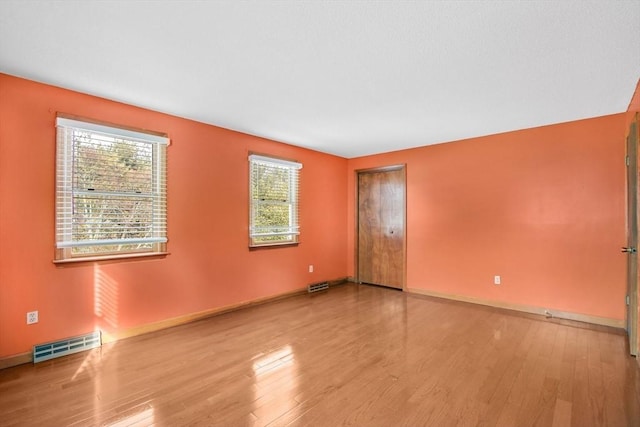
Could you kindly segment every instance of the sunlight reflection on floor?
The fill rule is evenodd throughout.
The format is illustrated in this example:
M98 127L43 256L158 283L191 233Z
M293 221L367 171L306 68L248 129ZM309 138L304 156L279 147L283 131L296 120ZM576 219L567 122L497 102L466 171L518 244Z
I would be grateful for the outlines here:
M253 367L254 373L258 376L266 372L274 369L278 369L288 364L294 360L294 355L291 346L288 345L265 355L258 355L258 358L254 360Z
M149 405L147 408L137 413L118 420L111 423L105 424L106 427L127 427L135 425L154 425L154 407Z
M76 380L82 373L89 375L89 377L93 378L97 372L101 363L112 348L114 346L103 346L90 350L85 358L72 377L71 380L72 381Z
M254 357L253 368L255 378L253 410L253 415L257 417L260 423L268 423L284 413L295 416L292 411L296 413L299 403L295 398L298 392L298 383L299 377L298 368L293 349L289 344L266 354L259 354ZM274 393L275 388L278 392Z

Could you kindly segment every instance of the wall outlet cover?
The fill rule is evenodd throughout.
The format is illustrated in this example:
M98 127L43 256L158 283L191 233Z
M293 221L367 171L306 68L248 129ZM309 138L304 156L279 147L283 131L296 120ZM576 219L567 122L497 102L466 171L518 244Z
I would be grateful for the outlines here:
M27 312L26 318L27 324L31 324L38 323L38 311L30 311L32 312Z

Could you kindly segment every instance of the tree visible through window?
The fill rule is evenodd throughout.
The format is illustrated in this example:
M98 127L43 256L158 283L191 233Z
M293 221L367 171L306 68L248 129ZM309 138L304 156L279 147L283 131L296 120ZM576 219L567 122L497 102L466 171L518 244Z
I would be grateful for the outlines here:
M58 117L56 214L57 226L57 260L79 257L164 252L166 239L166 146L169 140L165 137Z
M299 171L303 166L299 163L251 154L250 159L250 246L259 246L297 243L299 234L298 213L298 181Z

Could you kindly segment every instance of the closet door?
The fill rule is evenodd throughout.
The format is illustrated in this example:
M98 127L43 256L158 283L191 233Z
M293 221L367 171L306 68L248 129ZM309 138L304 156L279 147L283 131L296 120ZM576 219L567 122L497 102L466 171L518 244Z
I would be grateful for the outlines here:
M358 172L358 282L367 283L403 289L404 283L405 259L405 172L404 167L396 167L387 169L362 171Z

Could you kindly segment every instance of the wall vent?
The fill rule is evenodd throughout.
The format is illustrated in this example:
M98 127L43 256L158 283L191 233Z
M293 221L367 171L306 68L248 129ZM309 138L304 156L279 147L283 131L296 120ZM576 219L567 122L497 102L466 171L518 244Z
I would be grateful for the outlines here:
M308 285L308 293L311 293L320 291L325 290L329 288L328 282L319 282L321 283L317 283Z
M91 333L71 338L43 344L35 345L33 349L33 363L36 363L55 358L87 350L101 346L101 334L99 330Z

